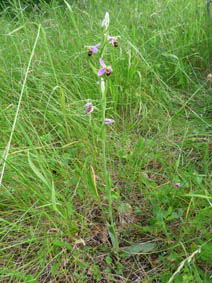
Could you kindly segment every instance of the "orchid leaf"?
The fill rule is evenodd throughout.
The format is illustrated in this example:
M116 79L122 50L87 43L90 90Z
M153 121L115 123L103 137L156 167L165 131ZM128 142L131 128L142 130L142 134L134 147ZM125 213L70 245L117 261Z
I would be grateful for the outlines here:
M155 249L156 245L155 243L149 242L145 242L143 243L139 243L128 247L124 249L124 254L128 256L131 255L139 254L144 253L144 254L147 253L151 252Z

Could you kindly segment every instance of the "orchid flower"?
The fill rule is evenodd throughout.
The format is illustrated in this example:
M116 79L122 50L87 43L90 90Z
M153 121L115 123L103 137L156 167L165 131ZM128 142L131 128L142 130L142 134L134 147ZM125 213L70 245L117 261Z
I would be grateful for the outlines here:
M89 113L93 112L94 108L92 102L91 104L90 102L86 104L85 107L85 111L87 114L91 114Z
M104 122L106 125L111 124L115 122L113 119L106 118L105 120L104 118Z
M175 189L176 187L176 189L180 187L182 185L180 183L176 183L174 186Z
M97 75L99 76L103 76L101 75L106 74L108 76L110 75L112 71L112 67L108 66L106 66L102 58L100 58L100 63L102 67L98 72Z
M107 39L109 42L110 43L115 47L118 47L118 40L119 36L113 37L108 35Z
M93 46L89 46L88 51L88 56L92 56L93 53L97 53L98 51L98 47L99 47L102 45L99 43Z

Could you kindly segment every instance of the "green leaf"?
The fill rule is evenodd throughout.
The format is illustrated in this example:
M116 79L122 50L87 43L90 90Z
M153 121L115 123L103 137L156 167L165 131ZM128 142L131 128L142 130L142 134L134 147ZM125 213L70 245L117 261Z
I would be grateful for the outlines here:
M108 231L112 244L113 248L117 253L119 249L119 247L118 239L114 226L112 225L108 225Z
M73 246L70 244L66 242L58 240L59 239L55 239L53 242L53 245L64 248L64 247L71 251L73 251Z
M40 180L44 183L49 187L49 185L47 181L44 177L40 172L37 167L33 164L30 158L29 151L28 154L28 161L30 166L32 170Z
M99 201L99 196L96 183L96 177L94 169L91 164L89 170L88 175L88 179L87 177L88 182L88 186L93 197L98 201Z
M195 197L207 199L212 199L212 197L204 195L196 194L187 194L184 196L191 197Z
M78 33L79 33L78 26L75 19L73 9L72 8L66 0L64 0L65 3L67 7L70 12L70 16L73 24Z
M139 243L135 245L130 246L126 248L125 247L124 254L129 255L139 254L142 253L146 253L150 252L154 250L156 246L155 243L150 242L147 242L143 243Z
M113 262L111 257L109 255L105 257L107 258L105 259L107 264L112 265L112 261Z
M176 55L169 53L163 52L165 53L162 53L163 56L168 57L175 58L173 59L179 60L179 59Z
M51 195L52 205L54 209L60 216L64 218L63 214L58 210L57 205L55 191L55 189L53 181L52 182L51 191Z
M97 75L97 70L91 62L89 62L89 64L94 74Z

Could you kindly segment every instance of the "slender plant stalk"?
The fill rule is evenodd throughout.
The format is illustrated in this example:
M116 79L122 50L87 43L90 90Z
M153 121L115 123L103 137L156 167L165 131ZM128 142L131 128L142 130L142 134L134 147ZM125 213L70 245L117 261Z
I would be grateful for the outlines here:
M103 156L104 173L105 180L106 182L107 176L106 159L106 131L104 123L105 118L106 104L106 93L105 88L102 92L102 140Z
M104 177L106 185L106 190L108 197L109 213L109 217L110 223L109 232L111 236L113 245L115 252L118 252L119 247L118 244L118 239L117 235L115 231L115 224L113 218L112 200L111 189L111 184L109 172L107 171L106 154L106 130L104 122L106 109L106 94L108 87L107 83L106 81L106 86L104 89L103 87L101 88L102 92L102 147L103 159ZM104 82L101 83L104 84Z

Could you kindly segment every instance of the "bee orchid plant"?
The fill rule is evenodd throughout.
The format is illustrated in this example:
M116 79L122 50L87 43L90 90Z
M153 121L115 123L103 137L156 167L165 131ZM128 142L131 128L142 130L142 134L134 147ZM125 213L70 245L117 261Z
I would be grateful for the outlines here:
M102 128L101 132L102 136L101 138L102 142L102 153L104 174L104 178L107 196L108 202L108 213L109 219L108 230L115 253L119 251L119 247L118 239L115 227L115 223L113 219L112 196L112 192L110 174L107 168L106 155L106 130L105 126L112 124L116 121L114 119L104 117L106 116L107 94L106 96L107 89L107 85L108 81L103 79L104 74L108 77L110 76L113 70L111 66L106 65L102 58L103 56L108 42L114 46L114 47L118 47L118 37L114 37L110 36L106 33L104 35L104 39L103 44L99 43L88 47L88 55L90 58L93 54L98 53L100 46L102 47L101 49L100 56L99 60L101 67L96 73L98 77L101 77L101 81L96 84L101 86L101 90L102 122ZM110 13L106 12L104 19L102 23L102 26L107 33L107 29L108 31L110 21L109 14ZM89 101L85 106L85 112L89 114L90 120L94 108L93 104ZM96 70L91 61L90 64L93 70Z

